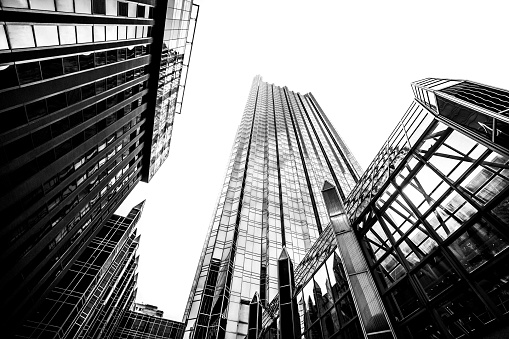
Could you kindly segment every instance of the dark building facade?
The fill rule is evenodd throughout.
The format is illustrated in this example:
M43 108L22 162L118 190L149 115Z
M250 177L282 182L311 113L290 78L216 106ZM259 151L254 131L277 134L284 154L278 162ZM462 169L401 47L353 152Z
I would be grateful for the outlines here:
M184 323L178 322L163 318L161 316L148 314L141 311L135 311L127 310L124 314L111 339L181 339L184 332Z
M0 0L0 214L2 219L0 261L2 273L0 277L0 309L10 311L1 319L4 324L21 321L58 282L80 255L139 180L147 181L166 158L175 110L179 113L197 14L197 6L188 1L47 0Z
M249 325L249 308L255 294L257 302L264 307L271 308L271 300L277 297L279 284L294 291L288 280L278 281L278 264L283 248L289 261L296 265L307 259L307 254L319 238L330 226L328 208L322 190L325 182L333 183L340 198L344 200L360 179L362 171L354 158L322 110L312 94L301 95L286 88L266 83L258 75L253 82L242 120L236 136L223 188L212 223L208 232L184 317L186 324L185 338L244 338L248 333L257 333ZM364 265L364 269L357 267L348 272L360 278L349 283L354 287L354 294L366 304L365 319L375 317L381 321L370 329L374 332L390 331L381 301L368 299L375 291L375 286ZM362 257L360 247L356 246L343 255ZM357 317L352 314L350 318L355 331L360 326ZM280 306L297 310L297 305L286 302ZM292 329L286 333L296 333L295 322L291 316ZM325 284L321 293L327 293ZM336 302L350 302L342 299ZM297 283L305 283L297 278Z
M106 223L65 275L52 290L30 318L23 325L15 337L24 338L108 338L119 324L119 320L129 307L136 295L136 271L138 259L136 253L140 237L136 235L136 225L141 215L144 202L133 208L126 218L114 214Z
M467 81L436 79L426 79L412 83L415 99L394 131L346 199L342 200L333 184L325 182L322 192L331 222L295 270L295 292L302 333L306 338L485 338L504 338L509 336L509 268L507 263L509 258L509 142L509 91ZM275 338L291 325L283 320L279 306L280 298L275 298L264 309L259 338ZM360 275L350 273L365 266L369 278L377 287L367 300L357 297L355 281ZM384 312L368 318L365 313L374 300L381 300ZM360 246L363 258L348 256L348 247ZM386 318L390 328L379 331Z

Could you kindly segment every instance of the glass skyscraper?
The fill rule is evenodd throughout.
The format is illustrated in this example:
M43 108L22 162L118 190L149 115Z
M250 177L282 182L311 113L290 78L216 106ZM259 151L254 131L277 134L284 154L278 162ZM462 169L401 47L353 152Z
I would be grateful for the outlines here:
M3 327L11 329L21 322L61 279L129 193L140 180L148 182L167 157L175 112L180 112L198 8L189 0L146 0L132 1L110 0L0 0L0 217L2 221L0 232L0 309L9 311L0 321Z
M277 268L279 255L285 247L288 256L295 265L299 264L314 243L330 222L322 191L325 182L333 183L341 199L345 199L359 180L362 172L357 162L329 121L312 94L303 95L275 85L263 82L261 76L255 76L240 126L236 135L223 187L203 249L184 317L187 322L185 338L243 338L248 332L248 309L254 294L258 293L261 305L267 305L278 294L278 279Z

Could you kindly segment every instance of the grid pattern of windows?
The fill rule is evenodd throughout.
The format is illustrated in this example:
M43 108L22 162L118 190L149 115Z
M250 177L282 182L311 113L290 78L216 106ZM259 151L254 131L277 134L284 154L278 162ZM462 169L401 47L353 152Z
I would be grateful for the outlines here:
M124 290L134 278L135 271L137 264L135 255L138 244L135 227L141 213L143 204L134 207L126 218L114 215L110 218L76 261L42 303L33 317L25 323L17 337L26 338L41 338L53 335L62 338L74 338L86 335L91 336L101 330L95 325L102 322L106 326L108 322L101 319L119 317L121 311L128 305L116 305L111 301L122 299L121 294L131 294L133 288Z
M455 118L442 113L444 108L439 102L438 107L419 99L413 102L407 113L346 201L348 215L362 243L363 250L383 299L399 335L408 338L458 338L474 335L487 328L499 326L509 313L507 294L509 243L507 204L509 192L509 152L495 150L487 139L470 137L453 128ZM458 112L466 109L451 101L446 109ZM450 86L451 82L435 82L438 97L441 88Z
M213 221L204 247L185 315L188 321L184 337L189 336L191 327L195 329L194 338L203 338L216 335L220 338L234 338L247 334L249 302L255 292L259 292L261 302L265 305L278 294L277 267L278 256L285 245L294 264L299 264L329 221L321 190L325 180L337 183L344 195L348 193L358 180L360 168L348 152L312 96L299 94L282 87L268 84L256 76L236 137L224 184Z
M131 311L126 311L121 321L112 338L115 339L134 339L138 338L149 339L178 339L182 337L184 327L183 323L170 320L158 317Z
M150 152L150 161L148 175L148 182L168 157L175 113L180 113L188 67L190 60L191 46L194 36L194 31L198 13L198 6L193 6L190 0L169 1L165 19L167 24L164 29L158 82L157 86L159 99L156 103L154 121L152 132L152 140Z

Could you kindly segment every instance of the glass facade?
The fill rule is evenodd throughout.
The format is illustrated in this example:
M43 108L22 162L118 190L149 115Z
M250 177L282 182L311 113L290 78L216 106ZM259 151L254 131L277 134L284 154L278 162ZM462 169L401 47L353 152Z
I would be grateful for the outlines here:
M348 217L359 239L371 272L398 336L405 338L445 338L482 337L489 335L509 336L507 304L509 239L507 212L509 191L509 156L504 127L508 120L506 110L509 92L470 82L438 79L426 79L412 84L416 98L397 127L345 202Z
M183 323L170 320L157 316L150 315L132 311L126 311L121 320L112 337L112 339L178 339L182 338L184 327Z
M311 94L302 95L281 87L263 82L258 75L253 82L242 120L236 136L224 184L203 250L184 317L187 322L185 338L243 338L248 332L248 321L249 305L256 291L259 295L261 304L265 306L278 294L277 261L284 245L293 263L299 264L330 221L321 192L324 181L334 182L344 199L359 180L361 169Z
M150 149L146 149L150 154L150 163L147 167L149 177L144 180L150 181L168 156L175 114L181 112L181 108L194 37L194 33L199 10L199 6L194 4L189 0L167 0L164 30L154 42L154 47L158 51L154 51L153 67L160 66L153 72L159 75L152 80L153 96L157 95L154 107L150 106L150 110L154 109L154 115L150 117L150 121L153 126L147 137L151 137ZM162 7L159 16L163 14ZM145 171L142 175L147 175Z
M135 289L137 260L136 252L139 238L136 234L136 225L140 217L144 202L133 208L127 217L113 215L85 250L67 272L63 272L64 277L40 304L33 316L26 321L16 335L17 338L76 338L95 337L108 338L121 317L129 302L133 300L136 293Z
M182 74L189 64L188 31L194 32L197 14L193 17L190 9L198 9L189 1L140 0L136 1L102 0L0 0L0 13L3 19L0 25L0 213L2 224L0 231L0 307L12 311L0 321L12 329L32 312L37 301L46 296L61 278L60 272L68 270L137 183L141 180L148 181L154 128L166 136L154 139L158 153L166 159L173 113L155 118L156 102L165 104L169 111L167 83L176 92L183 92L186 77ZM178 58L167 57L163 66L160 59L163 40ZM164 72L163 89L159 90L159 78ZM173 107L183 100L176 98ZM166 19L167 10L172 16Z

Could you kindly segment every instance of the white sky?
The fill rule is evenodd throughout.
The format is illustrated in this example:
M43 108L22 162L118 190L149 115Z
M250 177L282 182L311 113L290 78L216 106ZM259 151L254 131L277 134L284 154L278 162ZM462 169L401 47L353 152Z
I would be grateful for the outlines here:
M137 301L156 305L164 311L164 317L180 321L185 308L202 247L222 184L234 137L245 106L253 77L260 73L264 80L303 93L312 93L365 170L413 99L410 82L428 77L467 79L509 90L509 49L507 42L509 2L505 1L305 1L198 1L200 10L182 113L175 118L169 157L149 185L140 183L117 212L123 215L143 199L147 200L138 228L141 237Z

